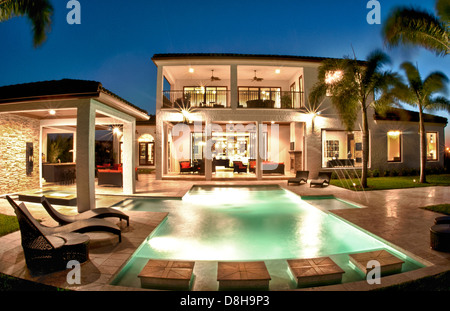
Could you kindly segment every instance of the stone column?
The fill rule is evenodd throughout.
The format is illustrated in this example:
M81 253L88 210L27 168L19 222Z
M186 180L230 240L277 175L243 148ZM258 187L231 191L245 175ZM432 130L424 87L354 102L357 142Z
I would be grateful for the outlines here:
M238 101L238 81L237 66L238 65L234 64L230 66L230 106L234 111L237 107Z
M261 180L262 178L262 165L261 152L260 148L262 148L264 144L261 144L261 140L263 136L262 133L262 125L260 121L256 121L256 148L257 152L256 159L256 174L257 180Z

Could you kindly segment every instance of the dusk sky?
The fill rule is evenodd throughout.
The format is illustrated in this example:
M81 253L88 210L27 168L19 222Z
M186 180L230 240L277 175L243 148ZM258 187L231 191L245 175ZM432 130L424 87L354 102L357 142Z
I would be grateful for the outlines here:
M0 24L0 37L3 43L0 52L2 63L0 71L0 86L13 84L67 78L100 81L104 87L152 114L155 114L156 86L156 67L150 59L155 53L232 53L338 57L352 54L352 46L358 58L363 60L373 50L379 48L385 49L394 61L390 69L398 71L400 63L407 61L417 62L423 77L433 71L440 70L450 77L450 56L443 58L421 48L397 48L390 50L384 48L381 33L382 25L392 7L399 5L412 5L434 12L435 0L381 0L381 25L369 25L365 19L370 10L366 8L368 0L314 1L289 0L265 1L157 1L81 0L81 25L69 25L66 20L68 0L53 0L54 12L52 28L44 45L37 49L33 48L30 24L26 18L14 18ZM450 126L446 127L446 145L450 145ZM450 115L443 112L436 113L450 119Z

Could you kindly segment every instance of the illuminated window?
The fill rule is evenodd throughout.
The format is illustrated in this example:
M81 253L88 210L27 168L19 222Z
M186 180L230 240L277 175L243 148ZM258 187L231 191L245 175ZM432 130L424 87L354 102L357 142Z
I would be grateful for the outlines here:
M343 76L343 71L337 70L339 71L328 71L325 75L325 83L329 85L331 85L341 80ZM332 96L331 92L328 88L326 96Z
M438 160L438 157L437 152L438 154L437 145L437 141L438 137L437 136L437 132L427 132L427 160L431 161L435 161Z
M387 149L387 153L388 157L387 158L388 162L401 162L401 132L399 131L389 131L387 134L387 143L388 141Z
M362 131L355 131L351 132L343 131L322 130L322 167L326 168L341 167L362 167Z

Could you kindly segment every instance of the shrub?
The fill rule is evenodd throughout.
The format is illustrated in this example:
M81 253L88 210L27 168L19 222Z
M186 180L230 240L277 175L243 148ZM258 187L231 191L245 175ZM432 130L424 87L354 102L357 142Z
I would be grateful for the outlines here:
M380 171L378 169L374 169L372 172L372 177L380 177Z

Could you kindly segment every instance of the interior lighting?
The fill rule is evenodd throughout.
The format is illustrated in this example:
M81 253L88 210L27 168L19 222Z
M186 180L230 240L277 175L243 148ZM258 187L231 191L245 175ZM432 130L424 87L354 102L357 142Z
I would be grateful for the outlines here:
M276 74L280 74L281 70L280 69L276 69L275 72Z
M328 84L332 84L337 82L342 79L343 75L343 71L337 70L339 71L330 71L326 73L325 79L325 83Z
M194 73L194 68L189 68L189 73Z
M55 115L56 113L56 111L54 110L50 110L49 113L51 115Z
M388 136L395 137L399 136L400 135L400 131L389 131L388 134Z

